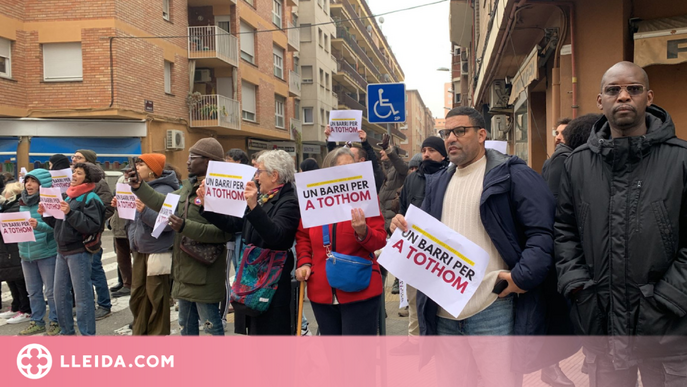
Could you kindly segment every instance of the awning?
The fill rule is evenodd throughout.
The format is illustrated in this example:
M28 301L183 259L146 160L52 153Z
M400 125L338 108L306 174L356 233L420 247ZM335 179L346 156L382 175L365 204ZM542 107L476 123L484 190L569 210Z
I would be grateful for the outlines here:
M62 137L34 137L31 141L29 156L29 161L32 163L36 161L47 162L52 155L60 153L69 156L73 155L76 150L81 149L89 149L95 151L98 156L97 160L101 163L127 162L129 157L139 156L141 153L141 145L140 138L84 138Z
M16 158L16 156L19 139L18 137L0 137L0 162L9 162L11 158Z
M687 62L687 15L675 17L642 21L638 23L638 30L634 35L635 46L634 61L637 65L644 67L656 64L675 64Z

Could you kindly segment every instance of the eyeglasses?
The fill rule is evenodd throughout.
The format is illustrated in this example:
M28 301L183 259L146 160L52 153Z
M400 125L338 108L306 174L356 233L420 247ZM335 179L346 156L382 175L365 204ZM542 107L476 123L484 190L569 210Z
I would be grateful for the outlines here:
M74 160L84 160L86 159L82 156L72 156L71 159Z
M605 95L614 97L620 94L621 90L625 89L629 95L635 96L641 94L645 89L643 85L635 84L631 84L629 85L610 85L605 87L603 91Z
M439 136L443 139L445 140L449 138L452 133L456 138L458 138L464 136L468 129L473 128L482 128L479 126L460 126L450 129L444 129L439 131Z
M257 169L255 173L255 175L258 175L262 173L263 172L269 172L265 169Z

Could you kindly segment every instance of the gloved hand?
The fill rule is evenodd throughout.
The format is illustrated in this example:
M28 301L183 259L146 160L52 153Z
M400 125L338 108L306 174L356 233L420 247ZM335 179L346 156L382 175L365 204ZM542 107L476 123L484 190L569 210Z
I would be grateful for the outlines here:
M383 150L387 150L389 146L390 142L390 137L387 133L383 134L382 141L381 143L377 143L377 145L381 147Z

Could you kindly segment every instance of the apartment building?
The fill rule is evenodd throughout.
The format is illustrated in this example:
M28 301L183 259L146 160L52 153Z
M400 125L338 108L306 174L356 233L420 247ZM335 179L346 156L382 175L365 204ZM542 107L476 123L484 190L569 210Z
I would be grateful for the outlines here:
M80 148L94 149L105 169L119 170L131 156L149 152L164 153L170 162L185 173L188 148L200 138L216 137L226 149L234 147L252 150L282 148L295 155L299 133L294 113L300 86L290 87L290 78L294 73L294 54L298 49L298 30L288 28L297 18L294 0L253 1L239 0L160 0L143 2L132 0L72 0L64 1L0 0L0 155L4 171L41 166L54 153L70 154Z
M424 139L434 134L435 121L430 110L426 107L418 90L406 90L406 123L399 129L406 135L406 140L402 141L400 146L406 152L405 157L408 161L415 154L420 152Z
M461 73L461 87L452 89L461 92L462 101L484 112L493 139L509 141L509 152L523 158L534 170L540 170L548 155L553 154L555 122L562 117L572 118L589 113L600 113L596 100L603 72L619 61L631 61L643 67L650 79L655 103L670 112L679 138L687 138L687 112L682 106L687 85L687 51L684 47L687 40L687 3L667 0L576 0L561 2L530 0L452 0L450 8L450 38L454 46L453 77Z

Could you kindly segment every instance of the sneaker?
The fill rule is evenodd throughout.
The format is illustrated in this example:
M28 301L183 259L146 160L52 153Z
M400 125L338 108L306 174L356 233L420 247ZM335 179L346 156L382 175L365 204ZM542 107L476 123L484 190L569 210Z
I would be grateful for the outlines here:
M61 329L58 323L56 322L50 322L46 333L47 333L48 336L55 336L60 334L61 333Z
M32 335L40 333L46 332L46 328L45 325L38 325L35 321L31 321L28 327L25 329L19 332L19 335L23 336Z
M18 312L14 311L9 310L1 313L0 314L0 318L4 319L8 319L14 317L17 313Z
M111 315L111 311L112 310L99 307L98 307L95 312L95 317L96 321L103 319Z
M408 317L409 315L409 311L408 307L404 307L406 308L399 310L398 315L401 317Z
M301 329L301 336L312 336L312 334L309 330L309 328L307 325L305 329Z
M9 324L16 324L28 321L30 320L31 314L27 313L17 312L13 317L8 319L7 322Z
M117 298L131 295L131 289L127 287L122 287L122 288L118 290L111 293L111 297L113 298Z
M118 284L114 286L109 288L110 292L115 292L123 288L123 283L118 283Z

